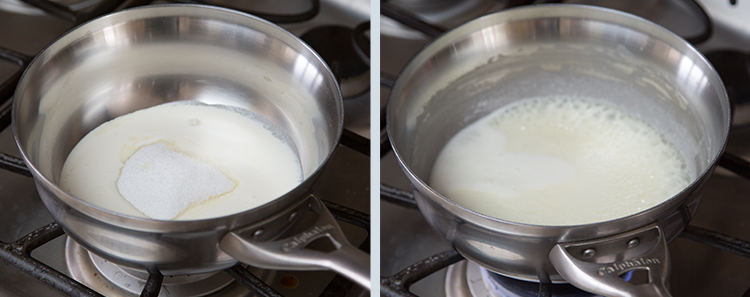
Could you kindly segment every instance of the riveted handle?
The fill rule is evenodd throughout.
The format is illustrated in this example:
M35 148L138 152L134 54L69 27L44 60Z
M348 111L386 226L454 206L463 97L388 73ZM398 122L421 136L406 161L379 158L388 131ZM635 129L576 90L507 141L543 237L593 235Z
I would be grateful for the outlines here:
M670 260L666 240L661 228L655 223L636 230L600 239L571 243L562 243L555 245L549 255L549 259L560 275L573 285L583 290L604 296L619 297L634 297L671 296L666 287L666 283L670 269ZM633 284L623 279L621 275L636 270L644 270L648 272L648 282L643 284Z

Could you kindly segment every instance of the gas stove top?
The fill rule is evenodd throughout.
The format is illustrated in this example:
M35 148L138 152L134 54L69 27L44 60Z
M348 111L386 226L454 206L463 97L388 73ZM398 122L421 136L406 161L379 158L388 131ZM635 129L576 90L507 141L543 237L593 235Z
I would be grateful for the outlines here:
M346 40L342 56L335 51L322 56L334 71L345 95L346 130L326 169L313 187L337 219L350 242L369 253L369 140L369 80L362 81L361 77L370 77L368 56L360 54L367 45L370 13L370 1L354 0L302 0L286 1L282 4L271 1L158 1L86 0L32 1L0 0L0 62L0 179L0 270L0 296L63 296L76 295L135 296L142 293L149 296L265 296L359 296L370 294L341 276L329 271L286 271L264 270L244 265L211 274L184 276L165 276L157 288L150 288L153 275L120 267L89 253L67 237L49 214L39 198L33 180L24 168L9 125L11 98L21 72L44 46L74 26L99 15L141 5L183 3L215 5L244 11L270 20L310 43L327 45L326 40ZM310 34L318 30L325 33ZM357 37L359 44L352 43Z
M410 195L410 187L392 152L386 151L381 159L381 291L387 296L506 296L544 296L551 291L553 296L592 296L584 292L557 287L541 289L538 283L516 285L513 279L500 281L511 282L510 289L491 290L496 282L487 283L487 274L475 263L465 260L436 235L417 209ZM750 180L721 166L708 182L699 208L688 229L669 246L672 264L669 286L673 296L749 296L750 288L750 220L747 214L750 209L750 200L746 197L750 190ZM442 6L459 5L471 19L512 6L555 2L600 5L636 14L662 25L696 44L697 48L705 54L726 51L750 54L750 22L745 16L750 14L750 3L741 1L697 1L699 9L690 1L442 1ZM387 2L381 13L381 107L385 108L389 91L395 77L411 56L441 32L457 25L442 19L445 15L430 9L424 1L394 1ZM750 161L750 131L737 116L734 122L735 127L730 134L727 151ZM729 160L723 160L720 164L741 173L747 173L747 163L736 166ZM750 98L733 95L730 90L730 96L739 105ZM750 67L741 60L733 60L735 64L744 66L750 72ZM721 76L741 76L719 70ZM736 87L735 94L744 94L742 87Z

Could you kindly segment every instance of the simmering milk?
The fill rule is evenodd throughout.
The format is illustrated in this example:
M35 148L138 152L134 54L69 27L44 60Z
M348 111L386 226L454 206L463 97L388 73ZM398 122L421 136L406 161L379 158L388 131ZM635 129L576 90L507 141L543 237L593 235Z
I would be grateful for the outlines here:
M70 193L97 206L127 215L147 217L122 196L117 184L126 161L142 148L160 144L171 151L209 165L231 181L229 191L188 207L173 219L180 220L200 219L229 215L254 208L277 198L299 185L302 180L302 172L299 160L292 148L261 122L227 107L218 107L195 103L178 102L165 104L127 114L105 123L90 132L78 143L67 158L62 170L60 186Z
M483 214L514 222L541 225L575 225L606 221L634 214L663 202L687 187L691 179L691 175L682 156L656 129L639 119L613 107L589 99L565 97L542 97L523 100L497 110L459 131L442 150L434 165L429 183L431 187L446 197L465 207Z

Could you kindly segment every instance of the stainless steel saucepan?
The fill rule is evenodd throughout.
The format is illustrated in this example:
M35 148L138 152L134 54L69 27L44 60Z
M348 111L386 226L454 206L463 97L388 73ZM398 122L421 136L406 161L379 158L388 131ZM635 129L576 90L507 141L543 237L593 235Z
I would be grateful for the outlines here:
M389 137L402 168L410 180L419 208L431 226L460 254L490 270L514 278L535 281L569 282L582 289L606 296L668 296L665 284L669 271L668 243L684 229L697 208L702 187L715 168L716 162L723 151L730 125L730 105L720 79L706 59L685 41L663 28L640 18L613 10L571 5L543 5L509 10L479 18L440 36L415 55L399 75L391 92L387 120ZM627 217L614 217L605 222L571 226L547 226L522 224L487 216L462 207L433 190L427 183L435 159L447 141L461 129L498 108L524 98L563 95L597 98L637 116L658 129L679 149L693 174L693 181L681 192L658 205ZM623 273L639 269L649 271L649 284L630 284L619 277Z
M16 91L13 103L13 132L26 164L33 174L39 194L49 211L70 237L90 251L116 264L171 275L194 274L227 268L241 261L256 266L274 269L334 269L369 289L369 256L349 244L335 221L317 197L309 191L337 144L342 130L343 116L341 92L331 71L317 54L292 34L264 20L231 10L206 6L166 5L132 9L105 16L82 25L65 34L42 51L26 70ZM63 191L58 185L62 166L71 150L84 135L101 124L118 116L163 103L182 100L194 100L209 104L221 104L246 109L264 117L287 135L299 156L305 180L297 188L260 207L224 217L189 221L163 221L128 216L94 206ZM285 236L307 210L319 213L318 220L301 233ZM330 238L336 250L325 252L303 248L310 242L323 237Z

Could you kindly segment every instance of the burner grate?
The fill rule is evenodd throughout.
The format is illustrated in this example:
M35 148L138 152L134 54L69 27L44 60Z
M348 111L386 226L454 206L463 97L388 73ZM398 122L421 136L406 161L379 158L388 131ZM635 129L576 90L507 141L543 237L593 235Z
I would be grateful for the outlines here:
M52 223L34 231L12 243L8 243L0 242L0 260L30 275L62 293L75 294L79 296L103 296L60 272L55 270L31 257L31 252L36 248L64 234L62 228L56 223Z
M59 18L69 21L77 25L120 8L128 8L138 6L146 5L154 1L152 0L135 0L124 3L128 0L116 0L104 1L88 12L73 11L67 6L47 0L23 0L23 1ZM309 20L318 15L320 8L320 0L311 0L310 9L303 12L291 14L280 14L266 13L233 7L226 7L254 15L274 23L295 23ZM170 0L170 2L177 3L191 4L212 5L214 4L205 1L195 0Z
M309 10L300 13L288 14L287 15L267 13L234 7L226 7L236 10L251 14L267 20L274 23L279 24L296 23L310 20L318 14L320 9L320 0L310 0L311 6ZM171 0L173 2L178 3L191 4L214 5L208 1L196 0Z
M454 250L451 249L429 257L423 260L419 261L390 277L385 278L381 278L381 283L380 288L382 296L393 297L402 296L415 297L417 296L408 291L411 285L424 278L463 259L465 259Z
M104 1L96 6L89 12L79 12L71 10L69 7L47 0L23 0L23 1L59 18L69 21L77 25L97 17L113 11L118 7L126 1L124 0L118 0Z
M441 27L436 26L422 20L416 15L413 13L400 8L386 1L381 1L381 14L395 20L432 38L436 38L447 30Z

